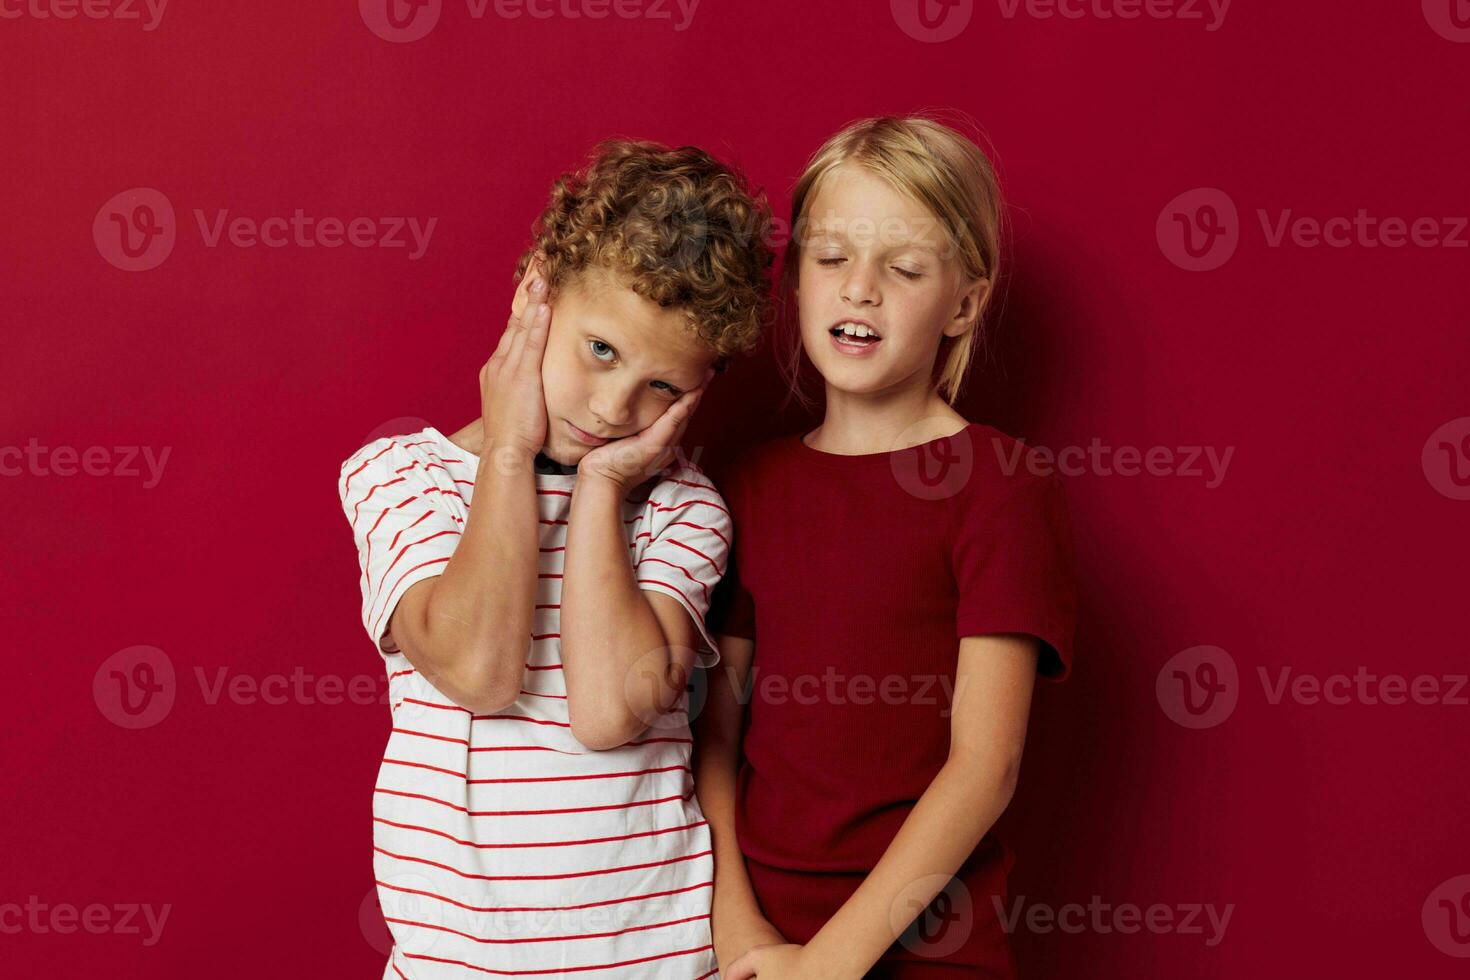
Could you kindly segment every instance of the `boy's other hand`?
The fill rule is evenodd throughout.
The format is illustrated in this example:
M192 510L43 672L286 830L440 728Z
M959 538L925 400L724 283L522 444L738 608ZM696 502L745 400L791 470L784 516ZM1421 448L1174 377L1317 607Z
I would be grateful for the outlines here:
M578 465L578 478L605 479L616 485L623 495L663 469L671 460L713 373L709 371L702 386L686 392L673 402L655 422L636 434L609 442L592 450L583 456Z
M547 434L547 418L541 370L551 318L547 285L534 264L527 272L528 279L527 302L519 315L512 314L495 351L480 372L483 438L478 452L482 457L491 452L509 451L530 458L543 448Z

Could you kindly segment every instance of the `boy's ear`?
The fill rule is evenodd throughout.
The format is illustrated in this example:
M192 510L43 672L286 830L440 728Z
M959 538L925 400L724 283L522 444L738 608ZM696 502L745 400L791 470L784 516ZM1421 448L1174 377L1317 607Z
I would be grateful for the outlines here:
M544 267L543 262L544 256L538 252L529 263L526 271L517 287L512 303L512 315L519 317L527 304L529 285L537 276L542 274Z

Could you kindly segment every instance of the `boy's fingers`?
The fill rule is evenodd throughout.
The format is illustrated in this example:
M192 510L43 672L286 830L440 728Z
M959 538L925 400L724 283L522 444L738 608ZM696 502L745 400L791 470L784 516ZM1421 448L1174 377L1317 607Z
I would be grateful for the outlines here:
M526 315L516 321L512 326L507 329L511 331L509 346L506 357L506 365L513 375L518 369L525 341L525 337L528 332L528 317L534 316L533 307L528 307Z
M528 348L533 355L538 357L544 349L549 332L549 326L551 318L551 310L549 305L542 304L536 307L536 314L528 325L526 343Z

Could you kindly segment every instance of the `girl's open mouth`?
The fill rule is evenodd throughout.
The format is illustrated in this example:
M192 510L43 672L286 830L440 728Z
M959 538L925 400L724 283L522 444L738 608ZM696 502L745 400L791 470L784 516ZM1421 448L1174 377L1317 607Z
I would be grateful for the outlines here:
M845 322L836 325L829 330L834 346L843 353L852 356L860 356L868 354L880 343L882 338L872 328L865 324Z

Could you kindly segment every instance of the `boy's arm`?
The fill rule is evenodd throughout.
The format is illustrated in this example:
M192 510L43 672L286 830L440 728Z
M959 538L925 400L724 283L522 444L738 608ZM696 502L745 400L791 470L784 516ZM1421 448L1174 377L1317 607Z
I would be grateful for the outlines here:
M750 882L736 835L736 787L742 740L748 676L755 643L750 639L720 635L718 639L720 654L719 669L707 672L708 687L705 705L696 722L693 759L694 783L700 808L710 826L715 866L712 925L717 960L724 968L755 945L785 943L785 939L764 916Z
M417 583L405 592L391 615L389 630L407 659L433 686L459 705L477 713L495 713L513 701L519 694L532 627L538 564L538 515L533 458L501 452L483 455L477 469L474 492L460 541L441 575Z
M764 954L777 960L773 973L787 966L794 975L860 979L948 883L1006 807L1016 786L1037 664L1038 640L1028 635L967 636L961 640L951 725L951 745L948 760L914 807L878 863L855 892L806 945L754 950L727 972L737 980L758 971Z
M673 598L638 588L620 508L627 490L617 482L590 474L579 475L572 497L563 574L561 612L561 651L572 733L586 747L596 750L616 748L639 735L677 702L693 664L698 633L688 612Z

